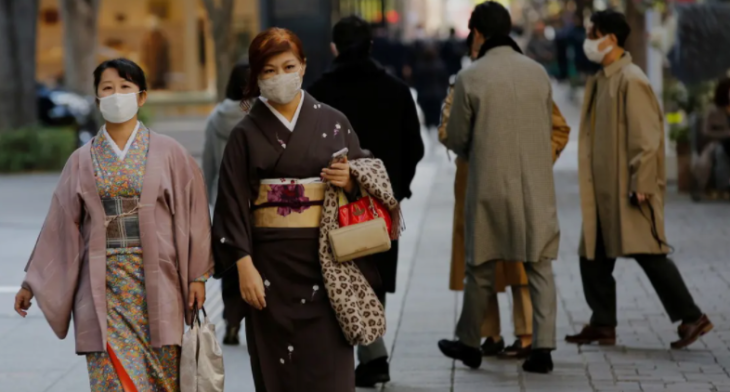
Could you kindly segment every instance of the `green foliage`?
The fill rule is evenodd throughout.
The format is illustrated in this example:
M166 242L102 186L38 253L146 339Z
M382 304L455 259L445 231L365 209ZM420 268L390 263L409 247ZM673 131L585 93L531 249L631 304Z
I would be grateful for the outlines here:
M14 173L32 171L57 171L62 169L68 158L77 147L77 134L74 129L62 128L29 128L24 129L0 132L0 172L9 173Z
M138 120L149 127L152 123L153 119L153 115L151 110L146 106L142 106L144 107L141 107L138 113Z
M676 143L686 143L690 142L690 126L685 124L671 124L669 131L669 138Z
M684 111L686 115L702 112L711 101L716 83L714 81L695 84L687 86L675 79L665 80L664 93L665 103L675 106L678 109Z

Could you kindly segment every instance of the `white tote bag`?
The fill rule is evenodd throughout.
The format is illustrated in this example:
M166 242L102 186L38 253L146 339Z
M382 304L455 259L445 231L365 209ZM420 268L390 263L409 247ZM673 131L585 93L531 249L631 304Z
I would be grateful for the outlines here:
M223 354L215 332L215 326L209 322L207 315L203 309L204 318L201 323L198 310L194 308L194 314L192 326L183 337L180 370L180 392L224 392L224 373Z

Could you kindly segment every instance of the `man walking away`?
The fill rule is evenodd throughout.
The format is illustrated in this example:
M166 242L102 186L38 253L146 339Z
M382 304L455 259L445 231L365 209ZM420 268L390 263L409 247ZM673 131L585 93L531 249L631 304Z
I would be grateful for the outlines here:
M469 163L468 172L465 217L466 282L463 308L456 330L457 341L441 340L438 345L443 354L473 368L481 366L480 329L490 297L494 295L497 261L524 262L533 309L533 348L522 368L526 371L542 373L553 371L551 352L555 348L556 296L552 265L558 254L559 232L552 166L551 122L553 106L550 80L544 67L513 49L518 45L510 38L511 20L509 12L497 2L487 1L477 6L472 13L469 25L480 54L479 59L458 75L444 144Z
M640 68L632 63L631 55L623 49L631 29L623 14L613 11L601 11L593 15L588 37L584 43L585 55L592 61L604 67L588 81L583 109L579 145L579 179L583 220L580 267L585 297L593 313L589 324L578 334L565 337L569 343L614 345L616 341L616 283L612 275L617 257L633 257L647 275L672 322L682 321L678 331L679 339L670 345L676 349L688 346L714 327L696 305L675 264L666 256L669 250L664 233L665 156L663 115L647 77Z
M400 201L411 196L410 185L415 175L417 163L424 157L424 149L416 107L407 85L389 74L370 57L373 37L368 23L355 15L342 19L333 28L333 51L336 57L332 69L315 82L308 91L313 97L343 112L350 121L358 135L362 147L369 150L384 163L392 183L395 197ZM380 339L371 345L358 347L359 366L356 371L356 383L358 387L372 387L376 384L389 381L388 353L384 341ZM373 257L382 278L383 288L376 291L381 301L385 304L385 294L395 292L398 251L398 244L395 240L390 251Z

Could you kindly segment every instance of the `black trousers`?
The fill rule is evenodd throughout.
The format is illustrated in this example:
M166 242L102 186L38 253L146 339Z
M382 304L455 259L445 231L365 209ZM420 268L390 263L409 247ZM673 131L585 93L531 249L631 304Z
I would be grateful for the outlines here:
M243 299L240 290L238 272L235 270L227 272L222 278L222 297L224 305L223 317L227 325L233 327L240 327L245 315L248 306Z
M616 259L611 259L606 256L605 245L599 224L597 235L595 260L580 259L581 276L586 300L593 313L591 319L590 324L594 326L617 327L616 283L613 275ZM664 307L672 322L682 321L691 322L698 320L703 314L697 306L674 262L665 255L658 254L631 255L644 271L658 295Z

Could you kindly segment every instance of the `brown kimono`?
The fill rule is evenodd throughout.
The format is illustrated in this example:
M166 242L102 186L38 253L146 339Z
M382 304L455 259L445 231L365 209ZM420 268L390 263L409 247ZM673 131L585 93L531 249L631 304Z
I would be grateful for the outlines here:
M321 208L323 192L316 184L301 185L300 180L319 178L322 168L327 167L333 154L347 146L350 160L366 157L368 153L360 148L359 141L347 118L339 112L304 93L304 100L295 129L290 132L260 99L253 106L248 116L233 130L225 151L220 171L219 188L213 223L213 245L217 277L236 272L236 261L250 255L264 282L267 307L261 311L249 308L246 320L247 339L256 388L260 392L293 392L298 391L337 392L354 391L354 354L339 325L325 290L319 254L319 220L313 212ZM275 179L286 179L288 186L272 187Z

